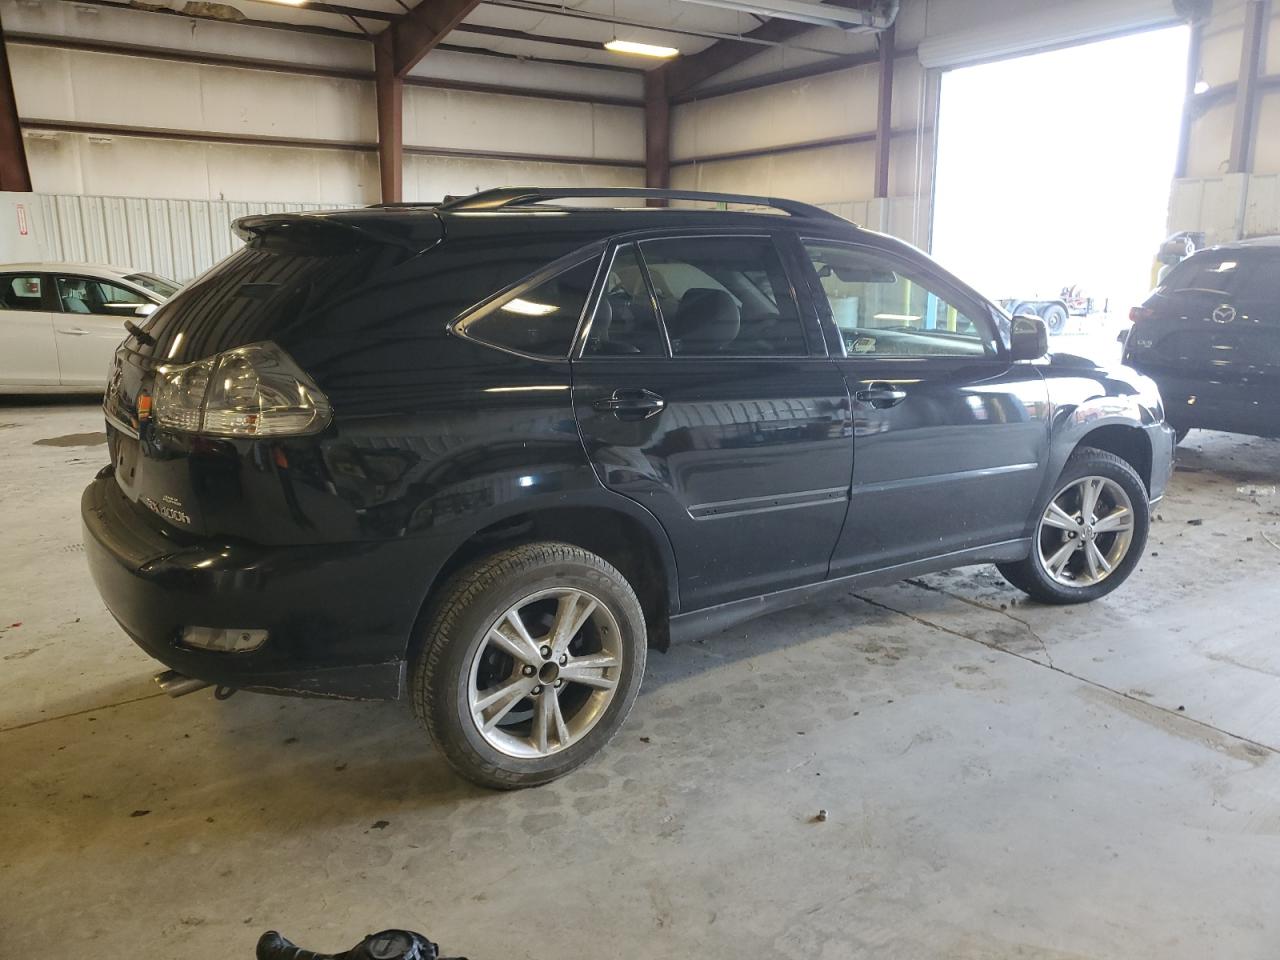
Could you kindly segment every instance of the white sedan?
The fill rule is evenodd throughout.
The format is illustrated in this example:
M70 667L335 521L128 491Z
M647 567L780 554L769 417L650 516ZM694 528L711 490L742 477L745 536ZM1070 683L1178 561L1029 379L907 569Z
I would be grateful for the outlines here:
M153 274L111 266L65 263L0 264L0 393L52 393L101 392L105 385L115 349L126 335L126 321L142 324L180 285Z

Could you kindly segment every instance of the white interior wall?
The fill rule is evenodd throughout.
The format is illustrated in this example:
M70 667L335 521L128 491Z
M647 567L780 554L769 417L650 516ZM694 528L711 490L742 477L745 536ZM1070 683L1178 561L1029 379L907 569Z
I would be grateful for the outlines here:
M29 35L115 41L209 55L248 57L365 72L373 69L368 43L130 11L58 3L36 4L3 0L0 7L8 36L10 62L35 190L42 193L301 203L374 203L380 199L374 88L371 80L308 75L256 68L181 62L136 55L63 49L22 42ZM643 184L643 117L641 108L425 87L409 83L404 91L405 200L439 199L442 184L451 192L517 183L572 183ZM580 92L588 88L605 97L639 97L639 75L445 52L426 57L410 76L519 85L544 91ZM298 142L289 145L213 142L182 136L183 132L215 137L275 138ZM569 162L503 158L494 154L555 155ZM142 128L158 136L139 137L113 128ZM59 124L74 124L87 130L58 129ZM434 149L448 155L422 155Z
M1233 95L1206 94L1207 104L1193 101L1185 178L1175 183L1170 205L1169 230L1202 230L1210 243L1252 236L1280 234L1280 89L1263 87L1259 94L1252 173L1228 173L1236 102ZM1215 0L1211 16L1202 24L1199 78L1213 91L1237 83L1241 66L1246 4L1252 0ZM1273 4L1260 69L1263 75L1280 75L1280 7Z

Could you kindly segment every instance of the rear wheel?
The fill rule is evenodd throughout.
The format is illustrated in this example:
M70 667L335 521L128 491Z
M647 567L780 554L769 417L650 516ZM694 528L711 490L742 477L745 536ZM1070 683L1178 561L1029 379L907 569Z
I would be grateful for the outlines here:
M456 573L443 590L413 673L412 692L415 711L452 766L464 777L484 786L509 789L542 784L566 774L598 752L621 726L637 697L647 653L645 623L638 599L621 573L597 555L565 543L534 543L499 552Z
M999 572L1012 584L1043 603L1060 604L1087 602L1111 592L1131 574L1141 557L1148 534L1149 518L1147 490L1129 463L1108 452L1084 446L1071 456L1036 524L1031 555L1023 561L998 565Z

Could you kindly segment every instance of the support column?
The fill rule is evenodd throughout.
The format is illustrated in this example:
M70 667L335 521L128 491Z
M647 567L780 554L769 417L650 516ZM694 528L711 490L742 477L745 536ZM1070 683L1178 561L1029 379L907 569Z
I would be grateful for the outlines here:
M874 198L889 198L889 173L891 153L892 92L895 51L895 28L891 26L879 34L879 78L876 138L876 156Z
M1197 22L1191 24L1188 51L1187 71L1183 106L1174 175L1175 179L1185 178L1188 164L1192 123L1194 118L1193 102L1196 95L1195 89L1199 79L1201 66L1202 25Z
M374 38L376 99L378 128L378 154L380 171L381 199L383 203L401 202L403 197L403 81L396 75L392 31L388 29Z
M1229 173L1252 173L1258 97L1258 82L1263 51L1269 22L1270 6L1269 0L1249 0L1245 5L1245 21L1229 162Z
M645 160L646 186L665 189L670 187L670 102L667 91L666 67L660 67L646 72L644 77Z
M32 186L12 81L3 29L0 24L0 191L31 192Z

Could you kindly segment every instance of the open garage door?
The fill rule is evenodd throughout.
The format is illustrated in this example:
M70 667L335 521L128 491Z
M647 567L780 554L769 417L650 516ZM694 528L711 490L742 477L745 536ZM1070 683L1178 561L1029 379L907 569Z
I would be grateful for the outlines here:
M1012 11L1007 18L992 22L989 18L992 12L987 4L982 5L982 25L967 29L960 23L920 43L918 53L921 64L927 68L950 68L1102 39L1138 30L1174 25L1182 21L1176 14L1174 0L1134 0L1120 4L1112 0L1076 0L1049 5L1032 10L1018 10L1022 3L1004 3ZM961 11L957 4L950 15L954 16Z

